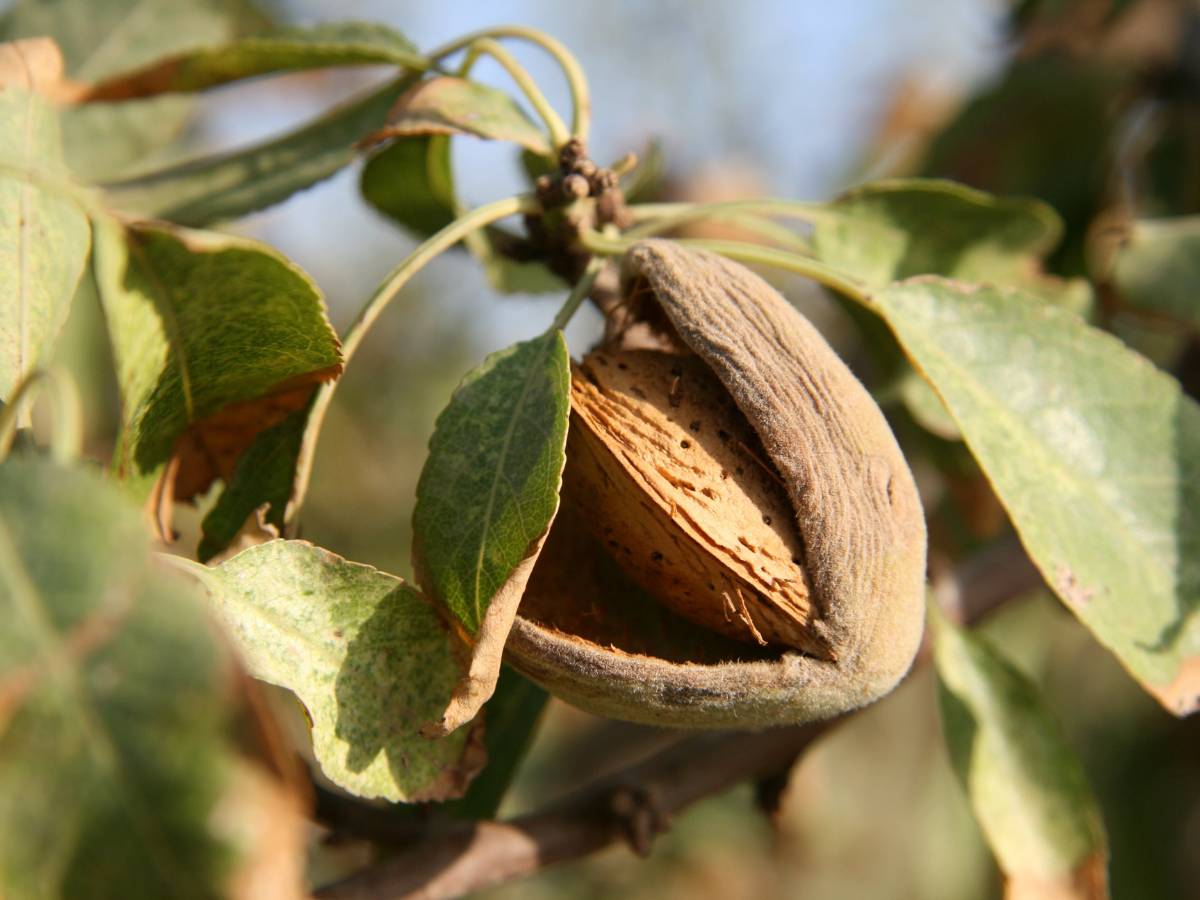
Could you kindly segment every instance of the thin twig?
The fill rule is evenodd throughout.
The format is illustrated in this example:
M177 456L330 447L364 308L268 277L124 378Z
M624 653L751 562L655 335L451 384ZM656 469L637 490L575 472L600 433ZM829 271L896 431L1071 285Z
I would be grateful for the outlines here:
M640 853L648 852L654 836L667 828L670 818L695 803L747 780L769 779L784 773L814 740L853 713L836 719L752 733L717 732L692 736L640 763L578 789L549 807L505 822L480 821L436 834L315 893L324 900L442 900L528 876L554 863L580 858L621 840ZM1012 540L969 560L935 581L934 596L953 600L952 615L967 624L975 621L1041 582L1019 543Z
M469 45L467 56L460 68L460 74L464 77L481 54L489 55L509 74L546 125L552 147L556 153L571 138L567 128L528 71L498 42L489 38L482 38Z
M573 106L571 134L586 141L589 132L591 107L590 92L585 74L579 62L562 43L537 29L521 26L496 26L462 36L430 52L431 59L439 60L460 50L481 39L498 38L512 38L527 41L539 46L553 57L559 65L566 79Z

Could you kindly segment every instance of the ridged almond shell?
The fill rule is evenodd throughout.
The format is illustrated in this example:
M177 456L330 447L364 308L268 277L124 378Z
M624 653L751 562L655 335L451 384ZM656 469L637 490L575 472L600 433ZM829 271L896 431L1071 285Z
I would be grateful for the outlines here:
M564 475L564 498L582 503L589 532L606 546L622 570L641 587L684 618L736 640L793 647L827 659L831 652L812 631L816 615L802 561L803 548L787 493L749 425L709 368L694 354L681 355L648 349L592 351L572 372L571 415L567 452L573 464Z

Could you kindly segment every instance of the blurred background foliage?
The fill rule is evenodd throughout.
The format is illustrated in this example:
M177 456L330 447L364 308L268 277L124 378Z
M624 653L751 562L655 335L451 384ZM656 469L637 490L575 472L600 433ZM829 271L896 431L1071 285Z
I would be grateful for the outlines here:
M487 25L511 22L538 26L573 48L592 80L596 131L591 155L604 162L659 140L664 163L654 199L723 199L761 195L822 199L864 179L914 173L950 177L998 194L1031 194L1050 202L1065 219L1066 236L1050 264L1056 273L1097 279L1095 318L1180 377L1194 397L1200 385L1200 345L1193 325L1133 314L1106 284L1113 237L1131 217L1200 214L1200 6L1187 0L864 0L847 4L795 4L782 0L577 4L532 0L437 4L391 0L270 0L246 15L302 25L334 19L376 20L398 28L422 48ZM790 897L963 898L999 896L998 876L944 756L930 672L920 671L894 697L836 729L795 767L775 811L764 816L752 785L709 800L685 815L642 863L621 848L492 893L493 897ZM348 371L324 432L301 535L346 556L407 577L414 491L434 421L460 376L486 353L543 329L558 299L493 295L481 270L463 254L450 254L423 272L390 309ZM1160 709L1051 597L1039 591L1007 606L983 627L1046 691L1102 802L1111 843L1113 896L1200 898L1200 716L1177 722ZM209 93L195 103L166 98L143 145L115 147L98 136L81 169L129 173L180 157L248 143L296 125L379 77L370 70L339 70L276 78ZM380 279L415 243L358 198L357 171L346 171L278 206L227 227L272 242L311 273L327 295L335 324L342 328ZM935 567L1008 531L1004 514L962 445L921 430L897 402L888 408L920 480L931 522L931 564ZM661 746L670 734L602 721L552 702L532 752L501 812L517 813ZM84 387L90 454L110 457L117 410L95 303L77 303L61 353ZM779 283L885 399L897 396L859 323L809 285L786 279ZM479 203L523 189L523 176L510 148L460 139L453 148L460 195ZM365 846L326 846L315 833L312 877L319 883L364 860ZM522 46L513 49L561 109L567 93L550 61ZM599 316L580 315L567 333L574 352L581 353L599 333ZM85 76L93 78L138 59L107 60L91 47ZM8 27L36 31L36 3L20 2ZM477 77L504 86L503 73L483 62ZM177 35L186 44L206 37L202 28Z

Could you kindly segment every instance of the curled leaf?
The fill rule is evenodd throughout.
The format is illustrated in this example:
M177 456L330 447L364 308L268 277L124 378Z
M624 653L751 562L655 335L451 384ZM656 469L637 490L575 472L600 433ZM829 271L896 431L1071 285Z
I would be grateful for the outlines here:
M105 192L112 206L147 216L162 218L185 226L200 227L239 217L280 202L303 189L330 177L355 160L354 143L364 134L379 126L395 99L413 77L398 80L351 99L298 128L256 144L225 153L175 164L154 172L105 184Z
M121 476L139 483L157 480L153 496L167 532L171 499L188 500L202 491L217 477L229 479L240 457L259 434L306 406L317 384L341 373L340 351L316 287L302 272L269 248L246 240L150 225L122 226L105 219L97 223L96 276L114 347L123 412L115 466Z

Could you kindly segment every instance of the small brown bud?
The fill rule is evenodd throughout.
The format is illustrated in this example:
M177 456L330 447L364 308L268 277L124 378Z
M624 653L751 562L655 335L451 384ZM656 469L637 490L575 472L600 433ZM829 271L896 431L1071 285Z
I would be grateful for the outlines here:
M613 191L619 186L619 180L616 174L610 170L606 169L597 170L592 180L593 189L596 194L600 194Z
M570 174L563 179L562 186L564 196L571 199L580 199L588 196L590 192L590 186L587 179L583 176L579 174Z
M560 166L564 172L571 172L579 161L587 157L586 145L580 138L571 138L560 150L559 158Z

